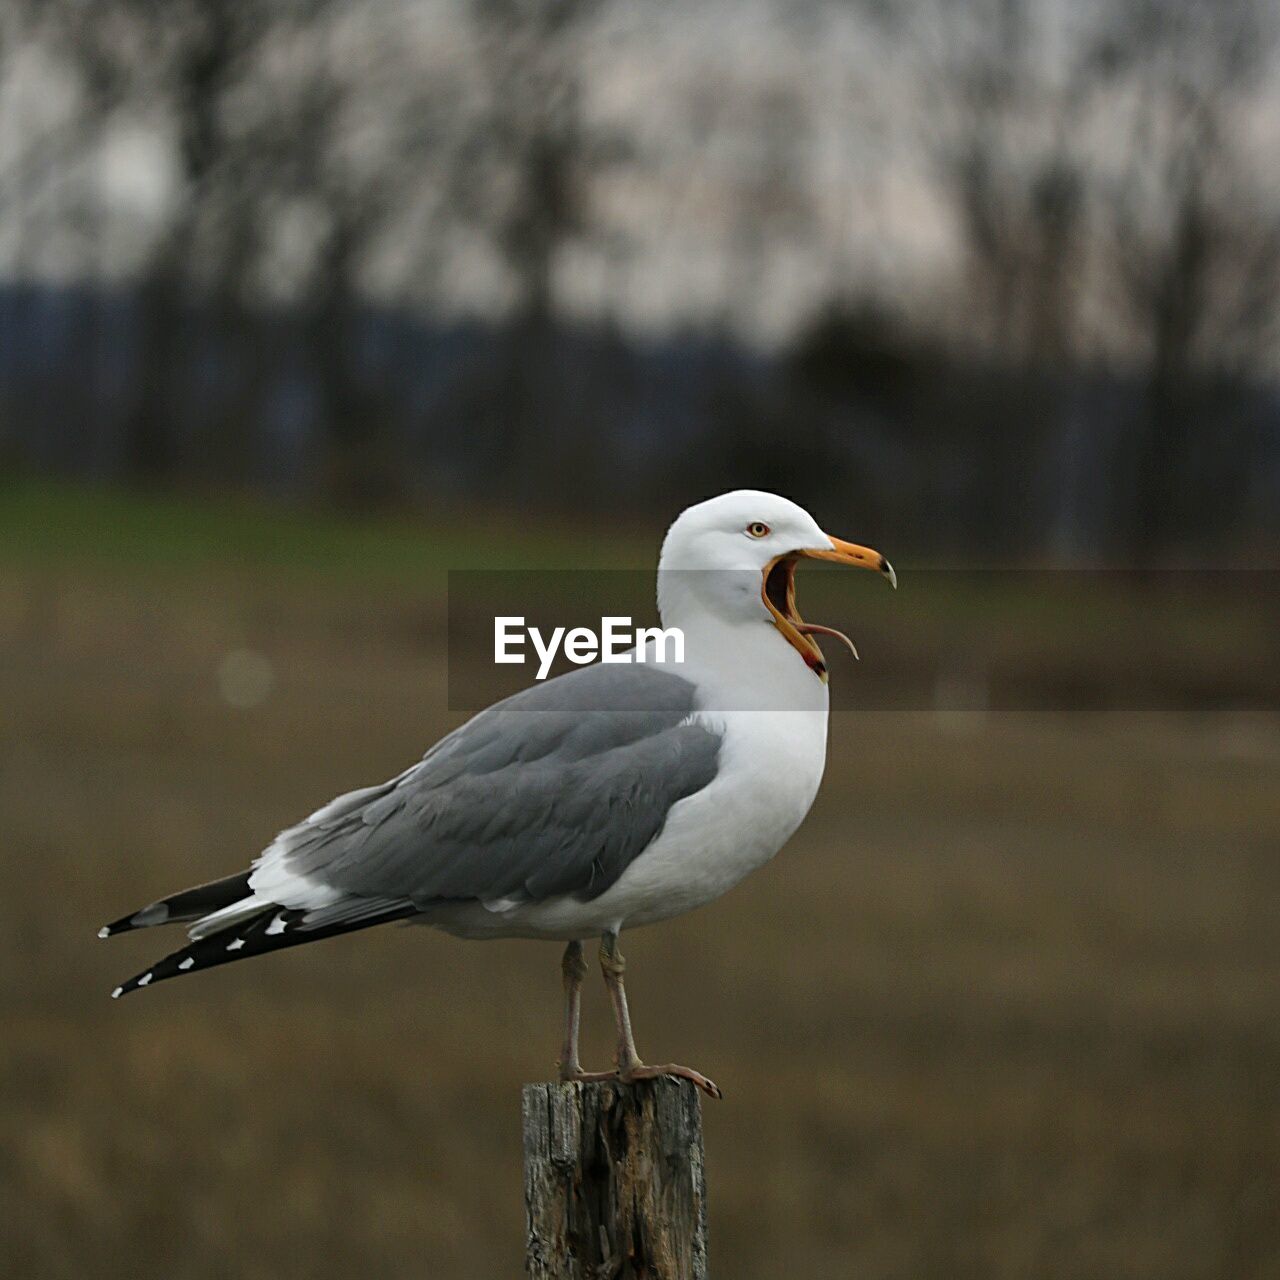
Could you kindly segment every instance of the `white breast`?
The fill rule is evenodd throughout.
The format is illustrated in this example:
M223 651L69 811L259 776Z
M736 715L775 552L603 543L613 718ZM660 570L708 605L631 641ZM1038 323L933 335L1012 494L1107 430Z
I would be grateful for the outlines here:
M774 856L799 826L814 801L825 764L827 718L824 712L733 712L706 718L720 721L724 733L719 772L710 785L674 806L660 836L597 903L602 913L616 912L622 924L643 924L669 918L716 899Z

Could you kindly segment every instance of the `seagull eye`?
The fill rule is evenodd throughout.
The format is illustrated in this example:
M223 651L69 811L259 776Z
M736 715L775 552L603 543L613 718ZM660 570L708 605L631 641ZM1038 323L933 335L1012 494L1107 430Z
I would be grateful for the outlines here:
M757 538L762 538L768 535L771 531L769 525L760 521L754 521L747 525L746 531L750 537Z

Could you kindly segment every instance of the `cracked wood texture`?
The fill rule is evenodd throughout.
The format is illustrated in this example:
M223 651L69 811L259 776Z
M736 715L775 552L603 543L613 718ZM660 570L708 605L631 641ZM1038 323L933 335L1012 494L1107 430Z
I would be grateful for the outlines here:
M527 1218L527 1270L532 1280L707 1280L706 1205L700 1094L689 1081L663 1078L627 1086L616 1083L533 1083L523 1088L524 1183Z

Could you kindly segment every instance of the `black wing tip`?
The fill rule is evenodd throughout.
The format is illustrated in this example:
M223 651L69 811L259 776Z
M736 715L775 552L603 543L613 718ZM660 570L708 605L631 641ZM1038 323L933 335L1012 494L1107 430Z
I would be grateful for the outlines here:
M164 902L157 902L130 913L101 927L96 935L103 939L139 929L167 923L170 917L169 909Z
M212 935L212 939L205 939L190 944L156 962L148 969L123 982L111 992L111 999L118 999L150 985L218 963L217 959L210 959L210 949L201 944L214 940L223 940L233 932L229 930L221 934Z
M140 989L169 979L303 943L315 941L416 914L418 909L407 901L375 916L343 921L311 929L300 927L309 915L305 910L271 905L255 916L194 941L158 961L147 970L117 987L111 994L114 1000Z
M138 929L140 925L133 923L133 917L129 916L102 926L97 932L97 938L104 939L112 937Z
M145 971L129 979L111 992L115 1000L156 983L259 954L325 935L326 931L300 934L291 929L306 915L305 911L271 905L255 916L194 941L158 961ZM126 924L126 928L141 927L135 924Z
M244 898L252 892L247 885L253 871L245 871L182 891L144 906L102 927L98 932L99 938L107 938L139 929L199 919Z
M194 971L198 966L195 958L191 953L196 943L162 959L148 969L127 980L115 988L111 993L111 999L117 999L153 984Z

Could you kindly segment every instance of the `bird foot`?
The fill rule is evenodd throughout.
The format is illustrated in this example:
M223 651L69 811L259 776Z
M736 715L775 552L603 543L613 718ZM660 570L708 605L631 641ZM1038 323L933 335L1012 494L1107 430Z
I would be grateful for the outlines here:
M559 1069L559 1078L561 1082L590 1083L613 1081L619 1079L619 1072L615 1070L599 1072L589 1072L575 1066L568 1067L561 1065Z
M668 1064L651 1066L637 1063L617 1074L621 1082L629 1084L639 1080L646 1080L664 1077L673 1077L689 1080L709 1096L718 1100L723 1098L721 1090L713 1081L694 1070L677 1064Z
M590 1072L577 1068L560 1066L559 1077L562 1082L591 1083L614 1081L625 1084L664 1077L675 1077L689 1080L709 1096L719 1100L724 1096L718 1086L708 1078L689 1068L675 1064L655 1066L636 1064L624 1071L617 1069L599 1072Z

